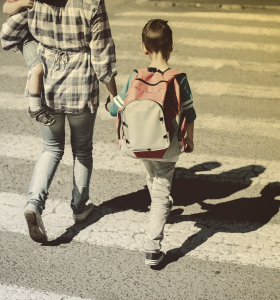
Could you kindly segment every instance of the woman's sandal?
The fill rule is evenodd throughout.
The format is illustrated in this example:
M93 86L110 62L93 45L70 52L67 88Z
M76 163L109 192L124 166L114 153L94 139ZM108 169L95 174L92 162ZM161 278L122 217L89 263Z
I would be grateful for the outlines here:
M28 112L30 116L30 117L36 119L36 121L43 125L48 126L52 125L56 122L55 118L46 111L44 107L43 107L38 110L33 112L32 112L29 107Z

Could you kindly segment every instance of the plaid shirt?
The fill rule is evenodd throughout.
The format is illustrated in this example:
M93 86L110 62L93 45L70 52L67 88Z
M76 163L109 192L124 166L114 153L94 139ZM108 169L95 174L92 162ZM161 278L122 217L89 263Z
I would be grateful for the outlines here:
M0 36L1 38L1 44L4 50L11 50L15 52L19 50L18 44L24 39L29 32L27 18L27 11L26 9L22 9L17 13L9 17L6 22L2 24L2 28Z
M115 46L112 38L105 6L104 0L68 0L65 7L55 7L35 1L32 9L28 10L28 21L29 29L35 39L39 41L38 52L44 67L44 103L55 112L76 113L82 112L87 104L93 113L99 104L99 81L105 84L109 82L112 76L117 74L115 66L116 59L115 54Z

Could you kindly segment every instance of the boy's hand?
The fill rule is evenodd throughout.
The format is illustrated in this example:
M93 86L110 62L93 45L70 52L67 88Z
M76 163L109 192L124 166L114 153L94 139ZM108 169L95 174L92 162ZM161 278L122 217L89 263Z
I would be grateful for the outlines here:
M21 4L23 7L32 8L34 4L34 0L20 0Z
M186 149L185 150L186 153L190 153L193 152L194 148L194 144L192 139L191 141L187 136L184 140L186 145L187 145Z

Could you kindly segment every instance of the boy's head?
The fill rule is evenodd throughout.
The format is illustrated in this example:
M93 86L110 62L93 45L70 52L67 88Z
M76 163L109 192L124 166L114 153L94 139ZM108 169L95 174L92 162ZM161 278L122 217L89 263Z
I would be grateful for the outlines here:
M164 58L168 58L168 53L172 51L173 45L172 31L168 24L167 25L168 21L166 21L159 19L152 19L145 25L142 31L142 42L144 46L149 53L153 53L154 52L156 53L161 52Z

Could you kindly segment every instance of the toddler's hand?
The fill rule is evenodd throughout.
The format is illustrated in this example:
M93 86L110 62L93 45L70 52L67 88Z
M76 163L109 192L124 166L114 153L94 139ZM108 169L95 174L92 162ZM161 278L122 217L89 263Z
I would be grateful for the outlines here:
M34 3L34 0L20 0L23 7L32 8Z
M194 148L194 144L192 139L191 141L187 136L184 140L186 145L187 145L186 149L185 150L186 153L190 153L193 152Z

